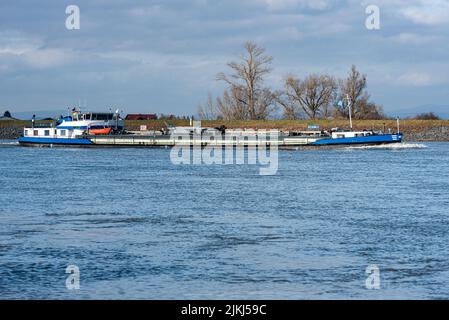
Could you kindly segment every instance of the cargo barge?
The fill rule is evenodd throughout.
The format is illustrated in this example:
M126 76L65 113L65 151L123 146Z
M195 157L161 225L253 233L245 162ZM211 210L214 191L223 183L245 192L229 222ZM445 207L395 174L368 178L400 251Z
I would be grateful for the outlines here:
M186 127L170 127L165 131L125 132L124 127L124 121L118 113L101 113L81 112L74 109L70 115L59 119L55 125L41 127L34 124L30 127L24 128L24 134L17 140L21 146L45 146L49 147L60 146L99 147L170 147L175 145L184 144L203 147L212 145L225 147L230 145L235 146L276 146L280 148L299 147L313 147L399 143L402 141L402 132L390 133L384 133L380 131L370 130L357 131L334 128L330 132L315 130L296 132L290 132L243 130L226 130L226 128L203 128L197 125Z

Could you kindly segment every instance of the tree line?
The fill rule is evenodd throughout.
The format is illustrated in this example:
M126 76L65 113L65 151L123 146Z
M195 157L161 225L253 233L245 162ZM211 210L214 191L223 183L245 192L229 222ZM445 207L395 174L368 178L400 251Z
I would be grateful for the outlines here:
M338 79L328 74L312 74L303 78L290 74L283 79L283 90L273 90L265 85L265 80L272 70L273 57L267 54L265 49L252 42L247 42L244 46L244 52L237 61L228 62L229 73L218 73L216 80L226 83L226 88L221 96L214 98L209 94L206 104L198 106L198 114L201 119L246 120L265 120L281 112L283 118L288 120L345 118L349 117L349 103L351 107L352 119L381 119L385 118L383 107L372 102L367 91L367 78L353 65L346 78Z

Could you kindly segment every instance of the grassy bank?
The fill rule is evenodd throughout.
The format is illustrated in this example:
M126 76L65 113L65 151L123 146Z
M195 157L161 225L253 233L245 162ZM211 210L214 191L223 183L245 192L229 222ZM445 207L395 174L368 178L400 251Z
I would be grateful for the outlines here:
M209 120L202 121L202 125L208 127L218 127L223 125L229 128L279 129L285 131L302 130L306 130L309 124L314 124L319 125L321 130L327 130L336 127L348 128L348 120L321 120L317 121L295 120L272 120L250 121L232 121ZM401 131L405 134L405 139L409 141L449 141L449 120L400 120ZM139 130L141 125L146 125L149 130L159 130L166 127L166 123L176 126L189 126L189 120L145 120L141 121L126 121L125 125L128 130ZM385 130L387 133L389 129L396 131L396 120L355 120L353 123L354 129L359 130L368 129ZM0 121L0 138L5 139L15 139L20 135L24 126L30 125L30 121Z

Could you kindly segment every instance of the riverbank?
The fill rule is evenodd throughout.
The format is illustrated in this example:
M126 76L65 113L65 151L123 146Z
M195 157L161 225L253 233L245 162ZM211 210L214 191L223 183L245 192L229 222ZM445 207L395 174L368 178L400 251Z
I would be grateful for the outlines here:
M0 124L0 139L5 140L13 140L18 138L23 132L23 127L28 124L27 123L26 121L1 121Z
M296 131L307 130L309 125L313 124L320 126L320 130L329 130L336 127L348 128L348 120L321 120L313 122L305 120L271 120L249 121L229 121L207 120L202 122L202 126L207 127L219 127L223 125L230 129L244 128L261 129L278 129L282 131ZM404 134L404 141L417 141L421 142L430 141L449 141L449 120L400 120L400 129ZM374 129L386 132L397 132L397 126L396 120L355 120L353 123L354 130ZM166 126L163 120L152 120L150 121L126 121L126 128L129 130L139 130L141 125L146 125L149 130L158 130ZM171 125L180 126L189 126L189 120L176 120L172 121L168 121Z
M449 141L449 120L400 120L401 132L404 132L404 141ZM244 121L226 121L210 120L201 122L204 127L219 127L223 125L230 129L241 128L266 129L279 129L283 131L290 131L307 130L307 127L313 122L302 120L293 121L287 120ZM166 127L166 122L175 126L189 126L189 120L172 120L168 121L160 120L149 120L147 121L126 121L125 127L129 130L139 130L141 125L146 125L148 130L159 130ZM372 129L396 132L396 120L359 120L354 122L354 130ZM23 127L31 123L24 121L5 121L0 123L0 139L16 139L23 133ZM320 120L312 123L321 126L319 128L323 130L328 130L335 127L340 127L344 128L348 126L347 120Z

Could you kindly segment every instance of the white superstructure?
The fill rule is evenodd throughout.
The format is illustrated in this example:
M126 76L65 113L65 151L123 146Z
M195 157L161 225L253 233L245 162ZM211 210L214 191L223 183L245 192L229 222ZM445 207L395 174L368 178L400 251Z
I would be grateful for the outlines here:
M109 132L113 130L119 131L124 128L124 121L120 116L118 112L114 113L82 112L74 110L69 116L63 117L56 121L56 125L52 124L48 126L43 127L39 125L35 125L33 119L33 126L24 128L24 137L56 138L68 139L72 138L76 138L86 134L97 134L103 132Z

